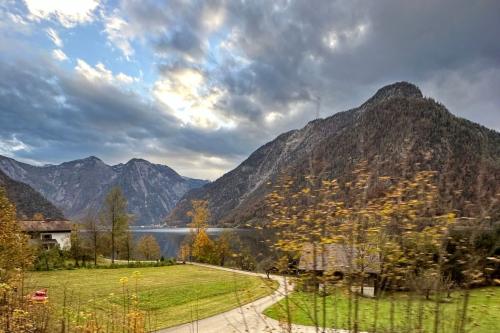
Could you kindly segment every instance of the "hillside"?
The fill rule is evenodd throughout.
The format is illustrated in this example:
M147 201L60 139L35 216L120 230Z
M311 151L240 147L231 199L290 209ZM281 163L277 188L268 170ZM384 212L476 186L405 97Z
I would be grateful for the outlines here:
M133 159L126 163L110 166L94 156L83 159L63 163L58 165L34 166L5 157L0 156L0 169L13 179L26 183L38 191L46 198L62 210L67 217L76 219L84 216L89 209L96 211L100 209L105 196L112 186L121 186L127 199L130 213L135 214L135 223L141 225L156 224L161 222L184 194L189 190L207 183L205 181L183 177L167 166L158 164L154 164L142 159Z
M0 187L4 187L10 201L16 205L17 214L19 219L23 219L32 218L34 214L41 213L45 218L56 219L63 219L64 217L61 211L48 201L43 196L28 185L21 182L15 181L10 178L0 170Z
M295 175L299 179L309 173L309 160L314 159L314 172L329 178L347 177L359 161L366 160L371 171L380 175L398 176L405 172L420 170L437 170L441 203L445 209L456 209L459 214L465 215L475 213L481 209L491 210L494 196L500 192L500 134L484 127L453 115L442 105L430 98L425 98L417 86L404 82L399 82L382 88L371 98L359 107L322 119L314 120L301 129L285 133L258 149L236 168L215 181L203 187L189 192L177 205L167 219L169 225L182 225L186 223L191 200L198 199L208 200L211 213L211 223L221 225L244 225L265 218L265 196L269 189L267 183L275 181L278 176L284 173ZM500 216L498 204L495 213Z

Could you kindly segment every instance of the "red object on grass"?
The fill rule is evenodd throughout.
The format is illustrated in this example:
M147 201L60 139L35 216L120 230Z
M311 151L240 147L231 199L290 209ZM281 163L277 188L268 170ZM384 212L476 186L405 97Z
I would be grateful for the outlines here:
M48 298L47 293L47 289L42 289L35 291L31 297L31 300L34 302L43 302L47 301Z

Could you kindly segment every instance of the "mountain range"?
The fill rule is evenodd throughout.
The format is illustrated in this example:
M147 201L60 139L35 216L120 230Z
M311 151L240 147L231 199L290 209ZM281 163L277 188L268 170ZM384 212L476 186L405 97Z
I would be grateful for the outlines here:
M360 106L323 119L315 119L301 129L286 132L259 148L237 167L213 182L183 177L167 166L153 163L140 159L133 159L124 164L110 166L94 156L57 165L34 166L0 155L0 185L6 186L8 194L17 205L20 214L29 217L38 211L49 217L60 218L62 213L67 217L77 219L83 217L88 210L98 211L110 187L120 186L128 200L129 210L135 217L137 225L165 224L173 226L186 226L192 200L208 200L211 226L243 226L266 222L266 195L282 174L287 174L302 182L305 175L312 173L331 179L338 178L347 181L361 161L365 161L369 170L376 175L398 177L421 170L432 170L437 172L440 206L447 211L453 210L462 216L484 214L500 219L500 133L451 114L446 107L433 99L423 96L419 88L407 82L398 82L379 89L374 95Z
M114 186L120 186L128 202L129 213L134 214L135 224L142 225L160 224L181 197L190 190L204 185L208 181L183 177L166 165L154 164L142 159L132 159L126 163L111 166L94 156L57 165L35 166L17 161L8 157L0 156L0 170L15 181L25 183L41 194L64 213L67 218L78 219L84 216L89 210L98 211L108 191Z
M451 114L443 105L430 98L424 97L418 87L406 82L398 82L379 89L373 96L359 107L335 114L327 118L314 120L301 129L287 132L259 148L237 167L213 182L187 193L177 204L167 219L167 225L183 225L187 223L187 213L191 208L191 200L208 200L211 217L210 224L230 226L242 226L266 219L265 198L270 189L269 183L275 183L280 175L287 174L294 176L298 179L311 172L310 160L314 162L312 172L328 178L347 178L361 161L366 161L369 170L377 175L396 176L421 170L436 170L440 204L444 209L455 210L460 216L486 212L500 219L500 205L498 201L500 190L500 133Z

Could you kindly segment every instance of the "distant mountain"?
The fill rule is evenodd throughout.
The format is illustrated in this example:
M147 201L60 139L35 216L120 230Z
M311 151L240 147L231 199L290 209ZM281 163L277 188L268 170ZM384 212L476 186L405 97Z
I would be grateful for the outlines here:
M32 218L34 214L41 213L45 218L56 219L63 219L64 217L62 212L40 194L28 185L14 180L7 176L4 172L0 171L0 187L5 188L8 199L16 206L17 215L19 219L27 219Z
M182 177L166 165L154 164L142 159L133 159L126 163L110 166L93 156L84 159L67 162L57 165L35 166L20 162L0 155L0 169L12 179L26 183L38 191L46 198L62 210L68 218L81 218L89 209L95 211L99 210L106 195L110 188L117 185L121 187L128 202L129 211L134 214L136 219L135 223L141 225L156 224L162 222L181 197L189 190L204 185L207 181Z
M242 225L265 219L265 196L269 191L268 182L275 181L281 173L296 175L299 179L310 172L309 160L313 160L314 172L329 178L344 178L351 174L355 166L362 160L366 160L371 171L380 175L399 176L404 172L413 172L419 170L437 170L442 209L454 209L465 215L478 212L478 206L486 207L500 218L500 204L493 199L500 191L500 133L452 115L444 106L429 98L424 98L418 87L406 82L399 82L382 88L360 107L336 114L325 119L314 120L301 129L285 133L258 149L236 168L215 181L200 188L190 191L176 206L167 219L169 225L184 225L187 221L186 213L191 209L191 200L196 199L208 200L211 213L211 223L221 225Z

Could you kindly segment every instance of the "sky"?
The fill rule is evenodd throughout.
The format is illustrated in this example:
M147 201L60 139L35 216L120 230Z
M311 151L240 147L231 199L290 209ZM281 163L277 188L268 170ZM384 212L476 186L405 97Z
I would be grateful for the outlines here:
M424 94L441 102L454 114L500 132L500 1L494 0L391 0L329 0L277 1L213 0L200 1L104 0L0 0L0 154L37 165L60 163L93 155L110 164L125 162L134 157L168 165L184 176L213 180L235 167L257 148L283 132L304 126L308 121L358 106L383 86L398 81L409 81L419 86Z

